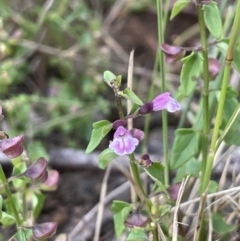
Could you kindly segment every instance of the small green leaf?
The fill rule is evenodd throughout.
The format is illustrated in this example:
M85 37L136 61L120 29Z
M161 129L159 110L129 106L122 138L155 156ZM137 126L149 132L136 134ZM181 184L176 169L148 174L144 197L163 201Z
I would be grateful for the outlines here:
M134 228L129 234L126 240L127 241L147 241L149 240L146 234L143 230L136 228Z
M212 2L207 4L203 6L204 13L204 17L205 23L208 29L213 36L218 39L221 38L222 32L222 22L219 10L216 3L214 2Z
M212 214L212 221L213 231L218 234L226 234L235 230L236 230L236 226L227 224L224 220L222 214L218 212L216 212Z
M116 237L120 237L125 228L124 222L126 219L128 215L132 208L130 203L125 202L116 200L114 200L112 204L111 209L113 213L114 224Z
M199 53L195 52L193 52L193 53L186 57L182 59L183 64L180 77L180 85L179 90L180 94L184 95L185 96L189 96L194 90L197 83L197 80L200 75L202 71L202 59Z
M137 105L142 106L143 104L142 100L140 99L139 98L133 91L128 88L126 88L123 92L119 92L119 94L123 97L132 101L137 104Z
M32 196L33 194L32 200L32 204L33 216L35 220L38 218L40 213L41 213L46 197L45 195L39 192L40 193L33 193Z
M208 185L208 193L213 193L217 192L219 184L215 181L211 180L210 181Z
M188 129L182 128L184 129L179 129L175 132L176 134L172 150L172 153L170 161L170 165L172 169L176 169L180 167L185 163L192 157L198 153L199 143L199 133L194 131L193 129Z
M177 174L175 180L175 182L178 182L182 181L183 177L187 176L188 175L196 177L200 176L199 175L199 173L201 169L201 162L195 158L193 157L192 157L179 168L177 170Z
M174 4L171 14L170 19L171 20L184 8L192 1L188 0L177 0Z
M116 74L115 76L112 72L108 71L105 71L103 75L104 81L111 87L110 81L111 83L111 81L116 79Z
M96 129L103 127L112 123L107 120L102 120L94 123L93 124L93 128Z
M0 220L0 223L2 223L2 225L6 227L7 226L9 226L15 223L15 218L7 213L2 211L2 216Z
M99 168L104 169L105 169L109 162L118 157L118 155L117 154L112 151L114 150L112 150L108 148L109 149L106 149L102 152L101 153L99 156Z
M149 166L151 167L145 168L144 169L148 174L156 183L160 188L162 192L163 191L167 193L165 186L163 184L163 172L164 168L161 164L160 162L153 162L153 165Z
M109 132L112 128L112 124L110 122L106 121L99 121L101 122L94 123L97 128L98 129L94 128L92 131L90 141L85 151L86 154L90 153L99 145L101 141Z

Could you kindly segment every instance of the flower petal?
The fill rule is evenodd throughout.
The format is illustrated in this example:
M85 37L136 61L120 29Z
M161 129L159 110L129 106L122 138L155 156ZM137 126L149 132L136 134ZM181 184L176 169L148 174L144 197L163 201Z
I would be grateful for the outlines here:
M171 97L170 98L170 99L167 105L167 108L168 112L172 112L170 113L177 111L181 109L181 108L179 104L176 100Z
M165 92L165 93L159 95L155 98L154 98L152 102L153 104L153 111L157 111L161 110L166 109L170 98L171 98L170 95L170 93L169 92Z
M109 144L109 148L113 150L117 155L121 156L125 155L130 154L134 151L139 142L137 138L132 137L131 133L126 129L124 127L120 126L115 132L113 141Z

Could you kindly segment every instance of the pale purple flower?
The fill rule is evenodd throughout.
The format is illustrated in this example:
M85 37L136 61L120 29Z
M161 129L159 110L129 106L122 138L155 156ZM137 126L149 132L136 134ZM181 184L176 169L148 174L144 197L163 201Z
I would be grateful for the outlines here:
M139 142L139 140L138 139L133 137L130 132L122 126L119 126L114 135L113 141L109 144L109 148L113 150L117 155L121 156L125 155L130 154L134 151Z
M166 62L168 63L172 63L180 59L184 56L185 52L181 47L176 46L172 46L168 44L162 44L161 47L162 50L165 54L166 58Z
M174 112L180 110L180 106L178 102L174 99L171 97L169 92L165 92L165 93L159 95L155 98L154 98L152 102L153 104L153 111L157 111L165 109L170 112Z
M161 94L154 98L151 102L145 103L141 106L138 113L144 115L149 113L166 109L169 112L174 112L180 110L180 106L178 102L173 98L171 97L169 92L164 92L166 93Z

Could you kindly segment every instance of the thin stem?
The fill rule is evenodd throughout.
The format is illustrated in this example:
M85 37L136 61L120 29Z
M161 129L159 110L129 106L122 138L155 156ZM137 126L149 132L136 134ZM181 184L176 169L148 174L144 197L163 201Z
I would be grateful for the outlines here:
M142 143L141 149L141 153L143 154L146 153L147 147L147 143L149 132L150 119L151 115L146 115L144 125L144 139ZM154 85L155 87L155 81L157 73L159 59L158 53L155 58L155 60L153 72L151 83L150 89L148 97L148 99L149 103L152 99L154 95L154 89L155 91Z
M167 111L163 109L162 114L162 118L163 138L163 145L164 161L165 165L164 172L164 182L167 187L169 184L169 166L168 147L168 128ZM158 32L158 43L160 47L164 42L164 29L163 24L162 5L162 0L156 0L157 4L157 12ZM162 92L166 92L166 83L165 68L165 64L164 55L162 51L158 50L160 64L161 82Z
M208 58L207 41L205 24L204 19L203 9L202 8L201 2L200 0L198 1L197 10L199 23L200 31L200 35L202 48L203 64L203 77L204 83L202 96L203 96L203 125L202 146L202 172L204 172L206 167L207 156L208 152L208 146L209 126L209 77Z
M223 79L221 90L220 98L215 122L211 144L207 162L205 171L201 188L200 187L201 193L205 191L208 185L210 179L213 163L214 158L216 151L216 144L218 136L220 126L222 119L222 115L226 96L228 83L231 69L231 66L233 58L234 50L236 43L237 37L239 33L240 27L240 1L238 1L237 4L233 25L228 48L225 60L225 65Z
M14 217L16 221L17 226L18 228L21 224L21 221L18 214L16 207L14 203L10 189L8 185L8 183L3 170L1 164L0 167L0 179L3 185L5 193L6 194L11 207L13 212Z

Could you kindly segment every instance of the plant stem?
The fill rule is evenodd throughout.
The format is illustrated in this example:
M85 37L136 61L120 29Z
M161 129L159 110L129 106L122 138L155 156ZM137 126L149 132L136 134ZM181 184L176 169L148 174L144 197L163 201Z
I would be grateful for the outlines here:
M222 115L226 96L228 83L231 69L231 65L233 60L234 49L236 44L237 36L239 35L240 25L240 1L238 1L237 4L234 20L231 34L228 48L227 53L225 59L225 63L223 79L221 90L220 98L215 122L210 148L206 165L205 174L204 172L203 181L200 189L201 193L205 191L208 185L211 175L214 157L216 152L216 144L218 136L220 126L222 119Z
M168 147L168 128L167 111L163 109L162 114L162 118L163 138L163 145L164 161L165 165L164 172L164 182L167 187L169 184L169 166ZM158 32L158 42L159 48L164 42L164 32L162 10L162 0L156 0L157 6L157 12ZM166 83L165 68L165 64L164 55L162 51L158 50L157 52L158 52L160 64L161 82L162 92L166 92Z
M21 225L21 221L18 214L16 207L14 203L10 189L8 185L8 183L5 175L1 165L0 166L0 179L4 188L5 193L6 193L8 200L12 209L14 217L15 218L17 227L19 227Z
M209 126L209 75L208 58L207 41L205 24L204 19L203 8L202 10L201 0L198 0L197 11L200 30L200 35L202 48L203 64L203 77L204 83L202 96L203 100L203 116L202 147L202 171L204 174L205 168L206 170L206 165L208 150L208 146Z

